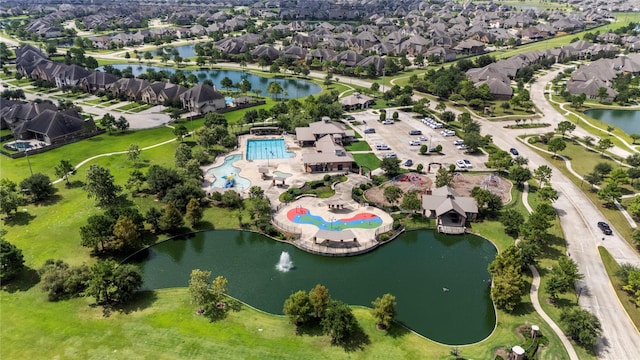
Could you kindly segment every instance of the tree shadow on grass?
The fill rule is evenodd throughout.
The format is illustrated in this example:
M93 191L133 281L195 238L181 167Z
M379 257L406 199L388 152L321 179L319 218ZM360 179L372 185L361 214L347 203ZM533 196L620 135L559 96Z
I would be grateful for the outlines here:
M7 226L22 226L27 225L37 216L35 216L28 212L22 211L11 215L10 217L4 220L4 224Z
M314 319L295 327L296 329L296 335L301 336L301 335L314 336L324 336L323 330L320 324L320 320Z
M343 341L335 344L340 346L347 352L352 352L360 350L364 350L365 346L371 343L369 336L365 332L359 324L357 326L348 338Z
M58 194L54 194L50 196L37 202L36 204L40 206L49 206L54 205L58 202L64 198L60 195Z
M406 335L410 333L410 330L401 323L393 323L386 331L387 335L396 338L404 337Z
M39 283L40 277L36 270L31 268L25 267L16 277L10 280L5 282L3 280L2 290L6 291L10 293L22 292L27 291Z
M118 306L117 310L126 314L143 310L152 306L156 302L157 298L155 291L141 291L136 293L130 301L126 303Z
M65 185L65 186L67 189L80 188L84 186L84 182L83 182L80 180L73 180L75 181L71 181L67 184L66 182Z
M516 306L513 311L509 312L511 315L516 316L520 316L529 315L533 313L535 313L535 308L534 308L532 303L528 301L526 302L522 302ZM527 288L527 292L528 294L528 290Z

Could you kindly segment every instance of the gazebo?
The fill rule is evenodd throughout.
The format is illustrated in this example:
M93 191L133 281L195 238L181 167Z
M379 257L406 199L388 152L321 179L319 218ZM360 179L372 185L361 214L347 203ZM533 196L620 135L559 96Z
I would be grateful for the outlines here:
M318 239L324 239L323 243L328 243L325 245L329 246L333 243L339 244L340 243L344 243L345 240L350 241L357 246L357 239L355 235L351 230L333 231L319 229L313 237L314 243L318 244Z
M329 200L324 202L328 207L330 211L331 210L344 209L345 205L349 205L347 201L339 200Z
M264 167L260 167L259 169L258 167L258 172L260 173L263 180L265 180L267 177L269 173L269 169Z

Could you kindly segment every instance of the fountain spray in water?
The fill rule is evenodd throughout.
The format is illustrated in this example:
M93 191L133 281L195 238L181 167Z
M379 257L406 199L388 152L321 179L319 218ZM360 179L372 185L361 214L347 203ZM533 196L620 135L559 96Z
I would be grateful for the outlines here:
M294 266L292 261L291 260L289 253L285 251L283 251L280 256L280 258L278 264L276 265L276 269L282 272L287 272L293 268Z

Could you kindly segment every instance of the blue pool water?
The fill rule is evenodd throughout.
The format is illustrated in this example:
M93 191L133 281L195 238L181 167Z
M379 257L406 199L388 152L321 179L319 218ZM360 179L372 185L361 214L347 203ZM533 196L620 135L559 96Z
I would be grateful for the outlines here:
M243 191L251 187L251 181L238 175L241 169L231 165L237 161L242 159L241 155L237 154L226 157L223 164L208 170L207 172L215 176L215 180L210 187L226 188L225 187L241 191Z
M30 149L33 146L28 142L19 142L17 141L10 145L10 146L18 150Z
M264 140L248 140L247 144L246 159L249 160L276 159L280 159L293 157L293 153L286 150L284 139L266 139Z
M233 103L234 98L232 97L225 97L225 101L227 105L227 106L231 106Z

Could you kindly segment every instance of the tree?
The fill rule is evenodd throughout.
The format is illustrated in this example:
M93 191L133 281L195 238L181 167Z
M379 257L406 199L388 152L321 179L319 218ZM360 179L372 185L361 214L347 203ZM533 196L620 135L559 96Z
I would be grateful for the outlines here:
M138 145L136 144L130 144L127 155L129 161L136 162L140 155L141 151Z
M101 206L112 204L118 197L122 189L119 185L114 185L114 179L109 170L98 165L92 164L88 169L86 177L86 182L84 187L88 194L88 198L95 198Z
M151 227L152 232L157 233L160 229L160 220L162 217L162 211L155 207L151 207L146 213L145 216L145 220Z
M349 338L352 333L357 329L358 323L349 306L339 301L332 300L329 304L326 310L325 315L321 321L321 325L325 334L330 336L332 340L332 343L342 343Z
M551 275L546 285L546 289L552 299L556 299L559 293L565 293L573 289L576 282L584 277L583 275L579 273L577 263L573 260L565 256L561 256L558 260L558 264L552 268Z
M96 214L90 216L87 220L87 225L80 227L81 245L85 247L92 247L94 252L98 250L98 245L100 245L100 250L103 251L106 249L106 243L109 242L113 232L113 223L111 219L104 215Z
M612 141L610 139L606 138L601 138L598 143L597 148L601 151L601 155L604 155L604 152L610 148L612 148L614 145Z
M409 191L409 192L405 194L403 198L401 207L406 210L410 210L411 211L416 212L421 210L422 203L421 200L416 192L417 191Z
M619 184L629 184L629 175L626 169L622 168L617 168L613 170L612 170L609 175L609 181L615 182Z
M189 200L186 208L186 212L185 217L193 229L200 222L203 216L203 212L200 206L200 200L193 198Z
M524 294L525 285L525 281L519 269L513 266L509 266L501 271L498 275L493 275L492 282L491 297L498 308L508 311L513 311L517 305L521 303L521 298Z
M146 178L143 173L139 170L134 168L133 172L132 170L125 186L127 189L131 191L134 195L140 191L146 180Z
M283 308L283 313L289 317L291 323L297 326L301 325L308 321L313 308L310 302L309 296L304 290L299 290L291 295L285 300Z
M636 196L631 199L626 208L629 213L633 215L632 216L636 217L640 217L640 196Z
M116 241L116 250L123 251L134 251L140 249L143 244L141 240L141 235L137 225L132 220L126 216L119 216L113 227L113 235Z
M129 128L130 124L129 123L124 116L120 116L115 122L114 125L117 129L121 131L125 131Z
M55 168L55 173L57 177L66 179L65 180L67 185L69 185L68 175L73 171L74 171L74 167L71 163L70 161L62 159L60 162Z
M270 82L268 86L267 91L276 101L277 99L279 94L283 93L283 89L280 83L276 82Z
M483 144L485 140L478 132L473 132L465 134L464 139L464 143L467 147L467 151L470 153L474 153L478 151L479 149Z
M540 166L534 170L533 174L534 178L538 181L539 186L541 187L545 185L549 185L552 173L552 169L548 166L546 165L542 165Z
M106 129L109 134L111 134L116 121L115 117L109 113L105 113L107 114L104 114L100 121L100 125Z
M90 268L90 276L87 285L86 294L95 298L97 304L103 305L122 304L129 300L133 295L142 285L142 276L139 268L134 265L125 264L119 265L115 260L100 260Z
M224 77L221 81L221 86L224 88L228 89L232 87L233 83L233 81L228 77Z
M441 168L437 171L436 176L435 184L436 188L446 186L450 186L452 183L454 179L454 174L446 169L445 168Z
M146 175L147 179L147 184L151 193L156 194L159 198L163 198L168 190L173 187L182 182L182 181L178 173L175 169L167 168L157 165L151 165Z
M558 199L558 193L556 190L549 186L545 186L545 187L540 188L536 193L539 199L543 201L548 201L552 202Z
M599 173L594 171L594 172L588 174L584 176L584 180L588 182L591 186L592 190L593 189L595 185L599 185L602 181L602 177Z
M564 138L566 132L572 133L576 128L576 125L569 121L565 120L560 122L559 122L557 126L556 131L560 132L563 138Z
M384 158L381 163L380 167L388 176L392 177L396 175L400 172L400 160L396 158Z
M518 165L512 165L509 170L509 178L515 182L516 186L520 187L526 182L532 178L532 174L529 169Z
M17 189L17 185L13 182L7 179L0 179L0 212L9 215L13 211L17 211L18 206L22 204L23 200L20 194Z
M0 232L0 279L2 282L9 281L21 272L24 268L24 258L21 250L14 245L4 239L4 235L7 231L3 229Z
M49 301L55 301L82 296L86 288L89 277L89 268L85 265L76 266L72 267L68 264L61 260L48 259L38 271L42 288L46 292Z
M174 127L174 128L173 132L177 139L181 141L182 142L184 138L188 133L188 130L185 125L181 124L176 124Z
M322 318L326 309L328 305L331 300L328 289L324 285L317 284L314 288L310 290L308 295L310 304L313 310L314 317L318 318Z
M211 302L210 281L211 275L211 271L204 271L199 269L195 269L191 272L188 289L191 301L191 302L196 304L199 308L201 311L207 304Z
M630 166L635 167L640 167L640 153L637 153L637 152L627 157L625 160Z
M599 199L603 201L605 207L613 207L617 201L619 203L622 197L621 191L619 187L617 182L607 182L597 193Z
M190 146L184 143L182 143L178 145L174 154L175 162L176 167L181 168L185 167L186 163L190 160L192 159L192 151Z
M179 210L172 204L168 204L164 209L161 217L159 220L159 224L160 228L164 231L173 231L178 229L184 225L184 220Z
M596 346L598 342L598 338L602 331L600 322L596 316L585 310L578 307L572 307L562 312L560 316L560 321L564 326L567 335L583 347L592 348Z
M500 221L505 227L505 233L509 234L515 238L517 238L519 233L520 228L524 222L524 217L521 213L517 211L512 209L507 209L500 217Z
M565 141L560 138L552 138L552 139L548 141L548 150L554 153L552 157L556 157L556 154L561 151L565 149L567 145L566 145Z
M611 172L613 168L611 164L612 163L604 162L600 162L594 166L594 172L602 176L606 176Z
M377 325L382 328L387 329L391 324L396 315L396 299L392 294L387 293L380 297L376 298L372 303L373 307L372 313L377 322Z
M445 111L441 113L440 118L443 122L448 123L449 123L455 120L455 115L453 112L449 111Z
M393 204L397 202L403 194L403 191L399 187L391 185L392 186L387 186L384 190L384 194L385 200L391 204Z
M479 187L474 187L471 192L471 196L476 200L478 206L479 212L482 216L493 214L499 211L502 206L502 201L499 195L494 194L489 191L490 190L482 189Z
M55 189L52 184L48 176L41 173L36 173L23 180L20 184L20 188L27 192L32 198L36 202L46 199L50 197L55 193Z

